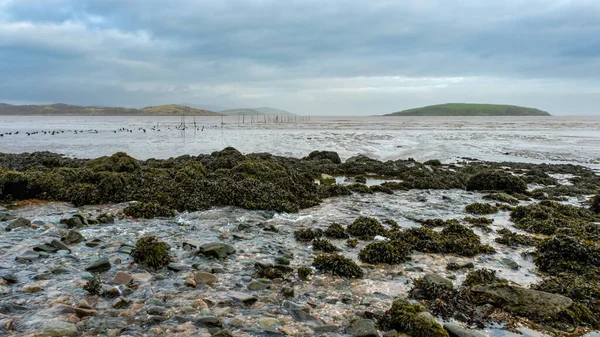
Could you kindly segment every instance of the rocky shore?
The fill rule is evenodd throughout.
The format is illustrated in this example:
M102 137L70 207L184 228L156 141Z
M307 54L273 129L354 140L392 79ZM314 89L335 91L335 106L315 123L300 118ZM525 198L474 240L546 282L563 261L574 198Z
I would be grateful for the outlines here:
M5 229L0 241L0 334L11 336L254 336L280 335L301 336L508 336L518 332L528 335L593 335L600 327L600 176L583 166L484 162L469 158L447 165L435 160L420 163L411 159L382 162L360 155L342 162L336 152L316 151L301 159L261 154L243 154L231 147L208 155L139 161L123 153L91 160L69 159L53 153L0 154L0 229Z

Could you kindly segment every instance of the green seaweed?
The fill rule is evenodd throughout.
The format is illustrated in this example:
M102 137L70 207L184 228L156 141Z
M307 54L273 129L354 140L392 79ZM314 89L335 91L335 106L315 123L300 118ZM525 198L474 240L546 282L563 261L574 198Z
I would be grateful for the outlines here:
M525 235L512 232L508 229L505 228L497 231L497 233L501 235L501 237L495 239L495 242L505 245L513 247L522 246L535 246L539 244L542 240L537 238Z
M157 217L171 217L175 215L175 212L168 208L155 203L136 202L130 205L123 210L123 214L136 218L142 218L151 219Z
M496 206L486 203L471 203L465 207L465 209L468 213L480 215L492 214L498 212L498 208Z
M478 173L470 178L467 183L467 190L472 191L503 191L509 193L513 192L520 193L525 193L527 189L527 185L525 181L519 177L511 174L511 173L501 170L485 170L485 171Z
M317 269L330 274L343 277L352 278L362 278L364 274L361 268L353 261L341 255L337 254L322 254L315 257L312 264Z
M140 264L148 268L155 270L159 269L167 265L170 261L168 244L157 239L156 236L148 236L138 239L138 240L134 249L132 250L131 255L136 263Z
M376 235L385 235L386 231L379 221L373 218L363 216L359 216L351 225L348 226L347 231L350 235L354 236L360 239L367 240L373 239Z
M414 304L404 300L398 300L393 302L391 308L386 311L380 321L381 327L386 330L395 330L401 333L405 333L411 336L418 337L448 337L448 333L439 324L422 313L426 313L425 309L418 304Z
M367 245L359 252L358 257L360 261L372 264L389 264L391 265L405 262L410 259L410 248L405 242L387 242L372 242Z
M333 223L324 231L324 235L329 238L336 239L346 239L350 236L346 233L346 231L341 224L337 223Z
M312 242L313 250L318 251L329 253L338 251L339 249L328 240L326 239L314 239Z
M314 240L314 239L322 237L324 233L321 229L317 229L307 228L306 229L302 229L294 231L294 236L297 241L305 242L309 242Z

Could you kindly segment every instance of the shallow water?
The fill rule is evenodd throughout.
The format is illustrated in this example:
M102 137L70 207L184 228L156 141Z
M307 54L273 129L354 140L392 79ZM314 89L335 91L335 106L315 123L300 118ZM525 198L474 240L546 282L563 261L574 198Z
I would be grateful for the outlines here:
M344 159L357 154L364 154L379 160L393 160L411 157L420 161L437 158L445 162L454 161L461 156L496 161L547 162L576 163L600 169L600 117L381 117L311 117L310 121L274 124L240 124L237 117L225 117L221 125L221 117L196 117L196 129L190 116L186 120L188 128L184 131L177 129L181 122L181 117L122 117L0 116L0 132L6 135L0 138L0 152L20 153L46 150L82 158L91 158L123 151L139 159L172 157L187 154L195 155L220 150L227 146L232 146L245 153L262 152L301 158L314 150L335 150ZM54 135L40 133L27 136L26 132L63 130L65 132ZM117 131L125 127L131 131Z

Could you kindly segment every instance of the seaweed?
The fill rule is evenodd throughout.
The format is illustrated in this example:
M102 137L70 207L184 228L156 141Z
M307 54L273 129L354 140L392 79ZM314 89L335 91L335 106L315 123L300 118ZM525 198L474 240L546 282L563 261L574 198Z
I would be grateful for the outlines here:
M341 164L341 160L337 152L331 151L312 151L308 156L303 159L308 160L328 160L335 164Z
M313 239L319 238L323 236L323 232L321 229L317 229L307 228L308 229L303 229L297 230L294 232L294 236L297 241L305 242L309 242L315 240Z
M175 212L168 208L164 206L155 203L137 202L130 205L123 210L123 214L136 218L142 218L151 219L157 217L171 217L175 215Z
M405 300L398 300L393 302L391 308L386 311L380 321L381 327L386 330L395 330L401 333L405 333L411 336L418 337L448 337L448 333L427 313L423 307L418 304L413 304Z
M156 236L149 236L138 239L136 245L130 254L135 262L153 270L159 269L167 265L170 261L168 244L157 239Z
M578 239L570 236L562 235L555 235L541 243L538 247L537 251L537 255L534 261L540 270L554 274L561 272L566 272L579 273L588 271L594 268L600 267L600 243L597 241Z
M347 231L350 235L357 237L360 239L367 240L373 239L376 235L385 235L386 231L379 221L373 218L368 217L360 216L350 225L348 226Z
M498 212L498 208L495 206L490 204L484 203L471 203L465 207L465 209L468 213L480 215L491 214Z
M305 266L301 266L297 268L298 279L303 280L303 281L308 279L313 273L313 270L309 267Z
M435 218L431 219L427 219L421 222L422 225L428 228L443 227L452 224L458 224L458 220L454 219L445 220L438 218Z
M353 261L341 255L337 254L322 254L315 257L312 264L317 269L330 274L343 277L354 278L362 278L364 274L361 268Z
M501 235L501 237L495 239L495 242L505 245L513 247L522 246L535 246L539 244L542 240L537 238L525 235L512 232L508 229L505 228L497 231L497 233Z
M89 281L84 284L82 288L91 295L99 295L100 289L103 282L99 276L98 274L93 274L93 277Z
M473 271L469 272L466 276L466 278L462 285L463 288L471 288L477 285L500 284L508 284L508 280L500 278L496 276L496 271L484 268Z
M329 238L336 239L347 239L349 236L346 232L342 225L338 223L333 223L324 231L324 235Z
M470 178L467 183L467 190L472 191L482 190L487 191L487 190L502 191L509 193L515 192L518 193L525 193L527 189L527 185L525 181L519 177L511 174L502 170L485 170L485 171L478 173Z
M405 242L371 242L361 250L358 255L359 260L366 263L375 264L389 264L391 265L405 262L410 259L410 247Z
M318 251L325 252L329 253L338 251L339 249L328 240L326 239L314 239L312 242L313 250Z

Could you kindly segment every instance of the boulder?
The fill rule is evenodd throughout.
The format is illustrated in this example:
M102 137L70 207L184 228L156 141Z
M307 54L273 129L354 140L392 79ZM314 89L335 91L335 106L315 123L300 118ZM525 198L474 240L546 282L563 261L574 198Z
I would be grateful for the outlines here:
M380 337L373 321L369 319L361 319L354 322L346 328L346 333L354 337Z
M561 295L519 287L499 284L494 284L490 285L478 285L473 287L472 291L476 293L480 293L488 295L495 299L501 300L504 304L503 308L508 311L518 315L530 318L545 318L552 317L571 306L573 302L570 298Z
M220 258L225 258L230 255L236 252L235 248L229 244L219 243L209 243L200 246L198 252L199 253L209 257Z
M62 242L68 245L75 244L85 241L85 239L82 235L82 234L75 230L70 230L65 236L61 238Z
M21 227L30 227L31 225L31 221L25 218L20 217L13 221L6 227L6 231L10 231Z
M111 266L110 261L106 258L99 258L99 259L92 261L85 269L85 270L93 273L98 272L104 272L110 270Z
M331 151L313 151L305 158L303 159L308 160L319 160L326 159L330 161L335 164L341 164L341 160L337 152Z
M54 239L50 242L50 246L51 245L59 250L65 250L70 252L71 251L69 247L64 243L63 242L56 239Z

